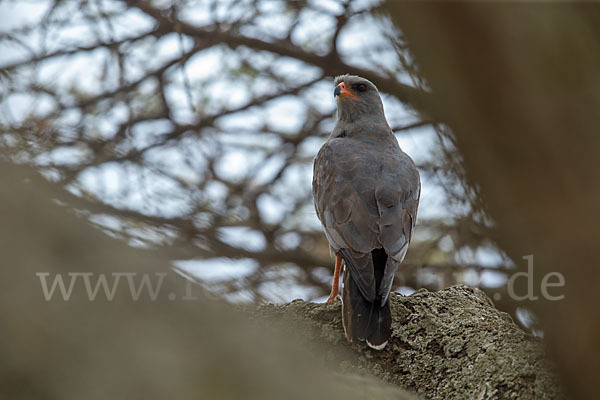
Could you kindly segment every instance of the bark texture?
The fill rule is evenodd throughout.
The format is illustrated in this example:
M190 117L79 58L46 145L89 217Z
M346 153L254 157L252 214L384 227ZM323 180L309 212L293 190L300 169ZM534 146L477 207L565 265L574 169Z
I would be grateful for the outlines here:
M253 313L262 322L264 318L292 334L297 334L308 348L318 349L319 344L327 344L327 350L320 353L329 365L346 372L368 372L386 381L417 392L422 398L433 399L467 398L472 399L559 399L564 398L555 375L546 358L541 341L521 330L506 313L498 311L487 296L480 290L465 286L456 286L437 292L419 291L410 296L394 296L391 300L394 323L392 338L385 349L379 353L360 345L350 352L342 331L340 303L321 304L309 303L299 300L281 306L271 305L263 306Z

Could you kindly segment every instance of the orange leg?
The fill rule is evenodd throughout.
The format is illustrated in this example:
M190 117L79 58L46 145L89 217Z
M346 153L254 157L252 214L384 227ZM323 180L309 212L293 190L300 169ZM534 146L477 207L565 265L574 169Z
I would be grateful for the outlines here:
M339 278L342 260L340 256L336 254L336 260L334 272L333 282L331 292L329 298L327 299L327 303L333 301L337 298L339 286Z

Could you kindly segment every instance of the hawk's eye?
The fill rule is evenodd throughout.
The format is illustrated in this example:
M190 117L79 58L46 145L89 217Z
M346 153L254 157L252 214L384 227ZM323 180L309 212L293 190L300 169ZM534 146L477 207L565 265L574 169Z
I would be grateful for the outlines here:
M367 86L366 85L361 83L362 84L357 84L355 87L356 90L360 92L365 92L367 90Z

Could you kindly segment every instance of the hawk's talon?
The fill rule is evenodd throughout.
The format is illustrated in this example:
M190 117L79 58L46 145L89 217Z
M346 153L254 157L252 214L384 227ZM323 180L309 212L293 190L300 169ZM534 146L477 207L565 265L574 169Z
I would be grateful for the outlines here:
M337 293L336 295L332 297L333 296L329 296L329 297L326 301L326 303L330 303L335 301L339 299L338 298Z

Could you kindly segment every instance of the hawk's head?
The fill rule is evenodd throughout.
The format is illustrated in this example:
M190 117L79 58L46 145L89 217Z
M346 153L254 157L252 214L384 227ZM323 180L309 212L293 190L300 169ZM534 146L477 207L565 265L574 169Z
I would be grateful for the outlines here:
M371 118L378 119L384 117L383 106L379 93L375 85L367 79L354 75L347 74L336 77L334 81L334 95L337 99L338 115L338 119L351 121L361 118Z

